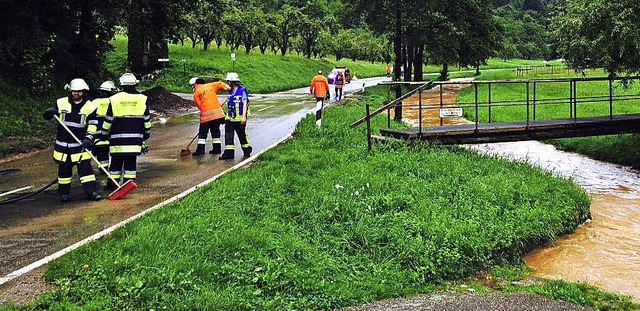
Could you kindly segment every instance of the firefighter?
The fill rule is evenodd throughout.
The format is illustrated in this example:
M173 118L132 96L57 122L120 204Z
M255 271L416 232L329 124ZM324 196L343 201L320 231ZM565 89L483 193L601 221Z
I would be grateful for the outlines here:
M109 104L110 104L109 97L115 94L118 90L114 82L110 81L105 81L98 87L98 96L93 101L97 106L98 130L95 138L95 142L92 151L93 154L100 163L99 164L104 170L108 170L109 158L109 141L105 133L102 129ZM99 168L98 171L100 174L104 174L103 170Z
M135 180L137 176L137 156L142 153L143 145L144 141L150 137L151 127L149 109L147 105L147 97L136 90L136 86L139 82L133 73L125 73L118 79L122 90L109 98L110 104L107 110L103 126L103 130L108 138L110 146L109 149L111 160L109 166L109 172L115 180L123 179L123 183L129 180ZM111 191L117 189L118 185L109 180L104 189Z
M230 86L221 81L214 82L205 84L205 80L195 77L190 79L189 83L194 93L193 98L195 104L200 111L200 120L197 149L191 156L199 156L203 155L205 151L206 141L209 132L211 133L212 141L212 149L209 154L221 154L221 136L220 127L225 121L225 114L218 99L217 92L221 90L231 90Z
M248 138L246 127L247 117L249 113L249 101L248 94L245 87L241 83L238 74L234 72L229 72L226 77L227 83L231 86L230 95L227 104L228 110L225 119L225 145L223 154L219 158L220 160L233 159L235 156L234 131L237 135L239 140L245 157L249 157L252 151L252 147Z
M56 114L61 122L69 128L73 135L68 132L62 124L58 125L53 155L54 160L58 165L58 193L60 197L60 201L64 203L70 200L70 191L73 174L72 170L75 165L87 199L96 201L102 198L96 191L96 180L91 163L90 151L97 128L98 122L96 112L97 106L91 101L87 99L88 85L83 79L75 78L66 87L70 92L69 96L58 99L53 105L44 112L43 117L47 120L51 120ZM76 139L81 140L79 144Z

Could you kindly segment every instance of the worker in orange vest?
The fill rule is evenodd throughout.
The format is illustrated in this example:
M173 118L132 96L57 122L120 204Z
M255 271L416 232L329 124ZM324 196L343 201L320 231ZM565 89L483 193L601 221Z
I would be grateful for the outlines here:
M327 79L323 75L321 69L317 75L312 78L310 85L310 93L313 94L317 101L322 102L328 97L329 93L329 85Z
M204 79L193 77L189 82L194 93L193 98L195 104L200 111L200 122L197 149L191 156L200 156L204 154L205 150L206 141L209 131L212 137L212 150L208 153L213 154L219 154L222 152L221 143L221 135L220 126L225 122L225 114L218 99L217 92L221 90L231 90L230 86L221 81L214 82L205 84Z
M321 113L323 106L323 102L325 99L329 99L330 95L329 90L329 85L327 79L323 75L321 70L319 70L317 75L312 78L310 85L310 93L313 94L317 102L316 105L316 123L319 127L321 124Z

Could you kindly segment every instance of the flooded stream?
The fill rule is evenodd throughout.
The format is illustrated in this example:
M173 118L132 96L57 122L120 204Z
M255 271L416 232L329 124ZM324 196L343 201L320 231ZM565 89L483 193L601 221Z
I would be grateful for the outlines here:
M626 168L594 160L575 154L557 150L552 146L533 141L470 145L469 148L511 159L525 161L553 172L559 175L571 178L589 193L592 200L590 208L593 220L578 228L575 233L559 238L554 245L536 250L525 256L524 261L534 269L536 276L561 279L577 282L585 282L599 287L607 291L629 295L637 302L640 300L640 185L638 173Z
M484 153L526 162L553 172L558 175L570 178L589 193L592 201L590 209L593 220L586 223L577 229L575 233L561 237L551 246L535 250L525 256L524 260L534 271L535 276L587 283L597 286L607 291L631 296L634 302L640 302L640 175L631 169L590 159L581 155L560 151L553 146L534 141L467 145L468 148ZM403 110L404 119L417 126L417 96L407 100L408 105ZM422 126L435 126L441 124L436 109L422 111ZM445 90L443 98L444 106L453 104L455 97L462 87L454 85ZM439 105L439 95L436 89L422 94L422 105ZM467 121L461 118L447 118L443 124L459 124Z

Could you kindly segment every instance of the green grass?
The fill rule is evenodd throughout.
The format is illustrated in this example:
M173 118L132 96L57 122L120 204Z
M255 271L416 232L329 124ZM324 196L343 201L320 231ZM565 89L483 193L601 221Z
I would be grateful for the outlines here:
M458 148L445 148L421 143L377 145L372 152L367 153L364 128L350 129L347 125L362 115L363 106L349 105L327 109L322 128L317 128L311 115L301 122L290 140L265 153L250 167L234 171L177 203L152 213L104 238L70 253L48 265L46 278L58 286L58 290L41 297L33 308L43 309L75 306L88 309L148 309L165 307L174 310L210 309L223 310L318 310L431 291L444 281L462 278L495 265L521 265L521 257L527 250L554 240L557 235L573 231L588 211L589 200L585 192L570 181L522 163L505 161ZM386 120L381 117L374 120L377 127L383 126Z
M169 44L169 62L163 70L155 75L155 79L142 82L141 87L151 87L159 84L171 91L178 92L192 92L187 82L191 77L196 76L210 80L216 78L224 78L227 72L236 71L251 93L267 93L308 86L311 79L319 70L323 70L326 74L336 65L348 66L352 75L362 78L383 75L387 64L379 63L372 64L368 62L345 59L338 61L330 57L326 59L305 58L296 54L288 54L283 57L268 51L262 55L257 48L247 54L243 51L231 51L228 47L224 46L219 49L214 45L210 46L208 51L203 51L202 46L198 45L194 50L189 43L184 46ZM115 78L126 70L126 55L127 41L126 37L118 36L112 43L115 49L108 56L109 70ZM236 54L235 68L230 56L232 52Z
M0 136L3 140L0 144L0 158L10 154L21 153L52 146L53 134L55 131L55 125L48 121L45 121L42 117L42 113L45 109L53 104L54 99L37 99L30 96L26 89L9 85L0 80L0 124Z

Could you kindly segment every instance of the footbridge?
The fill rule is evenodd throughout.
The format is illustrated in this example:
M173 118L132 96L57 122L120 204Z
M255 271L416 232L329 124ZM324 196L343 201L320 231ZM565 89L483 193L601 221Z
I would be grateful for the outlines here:
M403 85L414 89L370 113L368 104L365 117L351 124L352 128L366 122L369 144L374 139L396 138L400 139L433 141L443 144L458 144L534 140L632 133L640 133L640 77L614 78L594 78L543 79L533 80L475 81L470 80L435 82L383 83L392 88ZM380 136L371 134L371 118L382 113L387 113L387 128L380 129ZM395 118L394 111L402 111L403 123L391 122L391 117Z

